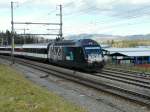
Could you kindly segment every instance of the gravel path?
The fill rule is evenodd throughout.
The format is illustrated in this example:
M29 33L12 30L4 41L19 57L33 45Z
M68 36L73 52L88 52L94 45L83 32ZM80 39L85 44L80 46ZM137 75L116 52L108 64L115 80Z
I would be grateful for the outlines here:
M11 66L18 71L20 71L25 77L38 85L46 88L49 90L54 92L60 96L64 97L64 98L70 102L72 102L75 104L87 109L90 112L150 112L150 110L147 108L143 106L133 103L130 102L126 100L124 100L118 97L96 90L83 86L79 84L74 83L64 79L56 77L34 69L17 64ZM10 62L2 59L0 59L0 63L10 65ZM45 76L46 76L49 75L49 77L45 78L39 78Z

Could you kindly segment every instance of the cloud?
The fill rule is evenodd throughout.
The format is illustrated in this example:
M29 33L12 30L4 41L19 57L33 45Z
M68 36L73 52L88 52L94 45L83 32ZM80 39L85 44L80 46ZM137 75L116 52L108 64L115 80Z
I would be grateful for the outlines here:
M137 16L141 17L147 15L150 11L150 0L93 0L77 0L71 5L70 6L70 10L68 7L67 10L69 10L69 11L77 14L79 13L94 14L98 14L110 16L115 16L117 18L126 18L137 17Z
M24 6L22 5L27 5L32 4L33 6L39 8L37 7L45 6L49 7L52 9L56 9L56 5L62 4L64 6L64 10L63 8L65 14L68 13L73 13L77 14L79 13L94 14L98 14L110 16L114 16L120 18L127 18L139 16L139 17L147 15L150 11L150 0L14 0L14 2L18 2L18 4ZM0 2L0 7L1 9L5 8L9 8L11 0L3 0L1 1Z
M150 3L150 0L127 0L127 1L132 3L133 4L141 4L139 5L143 4L147 4Z
M19 21L36 21L34 20L41 21L49 21L53 20L57 18L55 14L60 10L56 10L56 5L62 4L63 6L63 13L64 25L67 23L68 27L64 26L64 31L67 34L76 32L74 33L94 32L98 32L99 28L99 27L96 26L101 26L103 25L92 26L87 23L91 21L88 17L95 18L99 20L101 19L100 16L103 19L109 18L110 22L113 22L112 18L118 19L121 20L132 18L141 18L147 16L149 16L150 12L150 0L13 0L14 2L18 2L18 6L20 7L15 9L15 20ZM10 4L11 0L0 0L0 12L2 17L0 25L4 28L5 28L10 25ZM52 11L50 10L54 10L54 15L49 15L45 15ZM71 15L70 21L64 17L69 15ZM46 16L47 16L47 19L39 19L41 18L46 18ZM86 24L88 24L88 29L86 25ZM107 23L105 22L105 24L109 24ZM82 23L85 22L84 24ZM84 25L79 25L82 24Z
M149 9L150 5L149 6L148 2L150 3L150 0L149 1L145 2L140 1L139 3L139 0L134 0L128 1L128 0L126 1L122 0L122 2L119 2L113 5L111 11L110 9L111 14L110 16L118 17L119 18L123 18L127 19L137 17L142 17L146 15L148 16L149 11L150 13L150 7Z

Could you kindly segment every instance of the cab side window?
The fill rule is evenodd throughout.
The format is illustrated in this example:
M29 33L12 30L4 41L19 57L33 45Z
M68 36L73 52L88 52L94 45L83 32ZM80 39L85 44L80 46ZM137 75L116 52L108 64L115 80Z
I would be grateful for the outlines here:
M64 47L65 59L65 60L69 60L74 61L74 55L75 55L74 51L74 47Z

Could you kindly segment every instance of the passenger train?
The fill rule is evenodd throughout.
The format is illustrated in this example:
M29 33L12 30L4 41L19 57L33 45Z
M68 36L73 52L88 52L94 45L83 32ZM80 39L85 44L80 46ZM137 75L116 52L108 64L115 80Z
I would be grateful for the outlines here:
M58 41L56 40L48 43L40 44L32 44L16 45L14 51L14 55L20 57L28 58L33 59L38 59L48 61L49 63L65 67L71 68L80 69L88 71L99 70L103 68L105 61L104 63L104 58L101 46L95 41L90 39L82 39L78 40L64 40ZM1 46L0 49L0 54L6 55L10 55L11 51L11 46Z

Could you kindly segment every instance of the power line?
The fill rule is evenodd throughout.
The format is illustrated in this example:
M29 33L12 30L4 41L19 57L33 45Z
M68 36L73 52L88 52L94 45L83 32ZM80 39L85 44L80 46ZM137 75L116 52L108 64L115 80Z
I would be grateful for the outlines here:
M40 25L60 25L60 23L48 23L36 22L14 22L14 24L24 24L31 25L29 24Z
M58 37L62 40L63 39L62 26L63 25L62 18L62 5L59 5L59 10L60 10L59 14L56 15L60 16L60 25L59 23L60 27L59 34L60 37Z
M55 12L56 12L56 9L55 9L51 11L47 14L50 15Z
M44 33L40 34L36 33L35 34L29 33L25 33L27 34L16 34L19 35L52 35L56 36L57 35L58 37L59 33L58 34L54 34Z

